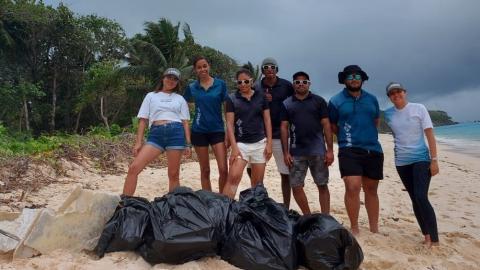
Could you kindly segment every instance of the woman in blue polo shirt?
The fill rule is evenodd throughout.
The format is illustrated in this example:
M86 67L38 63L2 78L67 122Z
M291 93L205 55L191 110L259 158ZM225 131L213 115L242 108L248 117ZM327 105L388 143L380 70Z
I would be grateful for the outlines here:
M428 112L424 105L416 103L412 103L408 102L405 88L399 83L393 82L387 85L386 92L394 106L385 111L385 118L386 122L392 130L394 138L395 163L397 171L412 201L413 210L422 232L424 236L424 245L430 246L439 244L438 232L435 212L428 198L428 193L431 177L439 173L439 168L437 158L436 142L433 130L433 126ZM425 144L424 135L427 138L428 146Z
M224 128L224 124L222 116L222 108L228 96L225 82L220 79L212 77L209 72L210 68L209 63L205 57L196 57L193 63L193 67L198 79L188 85L184 93L184 98L189 102L195 102L195 112L192 124L192 129L191 139L200 164L202 189L211 191L209 156L209 145L211 146L217 162L219 177L219 192L221 192L225 184L228 172L227 161L227 154Z
M272 129L269 109L268 104L262 92L252 90L253 81L251 72L245 69L241 69L236 75L238 90L229 96L231 97L227 100L226 109L227 135L231 145L231 152L229 160L230 168L225 186L222 193L230 198L234 198L245 167L249 162L251 165L251 185L254 186L258 183L263 182L266 163L272 156Z

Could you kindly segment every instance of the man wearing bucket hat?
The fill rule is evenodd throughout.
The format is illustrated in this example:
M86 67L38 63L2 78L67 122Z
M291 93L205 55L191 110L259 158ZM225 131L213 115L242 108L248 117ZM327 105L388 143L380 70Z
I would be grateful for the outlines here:
M339 93L331 98L328 107L332 131L336 134L339 147L338 155L340 172L345 184L345 203L351 226L352 234L359 234L358 218L360 206L360 192L362 188L365 195L365 205L368 215L370 231L374 233L378 232L379 206L379 201L377 192L379 180L383 179L383 154L381 146L378 140L378 132L377 127L379 122L380 112L378 101L375 96L362 89L363 82L370 78L358 65L348 65L338 75L338 82L345 85L344 89Z
M289 208L291 193L289 174L289 169L284 161L281 140L281 130L280 132L281 121L280 114L283 101L294 94L294 90L292 84L287 80L278 77L277 74L279 69L277 61L271 57L267 57L262 62L261 68L263 76L263 78L256 83L254 87L256 91L260 91L263 92L269 106L272 126L272 145L273 155L278 170L281 176L281 182L284 206Z

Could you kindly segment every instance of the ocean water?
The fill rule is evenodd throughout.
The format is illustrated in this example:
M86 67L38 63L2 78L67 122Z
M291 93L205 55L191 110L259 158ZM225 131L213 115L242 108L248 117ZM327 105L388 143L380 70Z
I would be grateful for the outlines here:
M436 138L439 143L446 144L451 147L459 151L479 157L480 157L480 122L469 122L467 123L462 123L454 125L435 127L434 130Z

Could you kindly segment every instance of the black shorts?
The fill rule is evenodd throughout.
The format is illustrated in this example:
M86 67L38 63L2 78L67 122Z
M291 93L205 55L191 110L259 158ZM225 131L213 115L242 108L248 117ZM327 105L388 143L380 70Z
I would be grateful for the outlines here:
M225 137L225 133L223 132L222 132L200 133L192 131L191 136L191 141L193 146L207 147L210 145L214 145L221 142L224 142Z
M339 148L338 160L339 158L339 165L340 173L342 178L346 176L364 176L374 180L379 180L383 179L383 168L384 156L382 152L371 151L360 148L349 147Z

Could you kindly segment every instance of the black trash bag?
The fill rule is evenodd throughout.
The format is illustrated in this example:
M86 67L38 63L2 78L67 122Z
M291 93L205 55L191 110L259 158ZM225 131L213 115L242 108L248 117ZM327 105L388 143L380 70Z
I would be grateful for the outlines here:
M256 187L240 192L240 202L233 203L229 215L233 217L234 222L227 228L227 233L225 241L220 254L222 259L238 267L245 269L297 269L297 263L293 225L289 218L287 209L282 205L269 198L266 189L261 185L257 185Z
M103 257L106 252L125 251L129 251L134 250L143 243L143 235L146 228L149 223L149 213L151 206L150 202L144 198L138 197L122 196L122 200L120 202L111 219L107 222L96 246L94 250L99 257Z
M233 200L221 194L203 190L199 190L194 193L199 196L207 205L210 217L214 220L217 232L217 234L221 237L220 241L223 240L226 230L228 222L230 209L230 205L232 204Z
M363 253L361 247L351 233L346 229L331 216L324 214L314 214L303 216L299 219L295 228L297 235L297 251L299 259L299 263L310 269L322 270L333 269L350 269L348 270L358 269L363 260Z
M175 264L179 264L198 259L207 256L215 256L218 243L220 237L217 233L214 219L210 218L208 207L205 202L189 188L180 187L160 198L155 198L150 214L151 223L144 235L144 244L138 249L141 256L148 262L152 264L162 263Z

